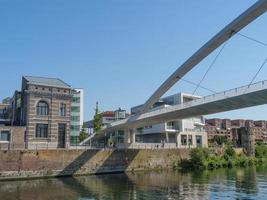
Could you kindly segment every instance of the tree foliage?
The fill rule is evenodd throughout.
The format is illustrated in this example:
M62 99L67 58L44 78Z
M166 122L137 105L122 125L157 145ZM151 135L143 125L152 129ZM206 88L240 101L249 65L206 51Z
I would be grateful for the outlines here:
M97 132L101 130L102 124L102 116L99 111L98 105L98 101L96 104L96 106L94 118L93 125L95 132Z
M80 142L84 140L88 137L88 135L85 130L86 126L86 125L84 122L83 125L79 135L79 140Z

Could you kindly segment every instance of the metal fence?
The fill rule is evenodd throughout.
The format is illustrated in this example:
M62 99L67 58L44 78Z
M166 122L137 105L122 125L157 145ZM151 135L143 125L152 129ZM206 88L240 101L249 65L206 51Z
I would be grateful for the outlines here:
M112 146L103 145L103 144L91 146L89 145L72 145L68 147L64 148L59 148L56 146L50 146L47 144L31 144L30 146L26 146L25 143L15 144L17 143L0 143L0 150L22 150L26 149L35 150L42 150L63 149L67 149L74 150L72 149L83 150L88 150L93 149L91 150L108 149L170 149L187 148L191 148L188 146L179 146L175 143L141 143L123 144L119 144Z

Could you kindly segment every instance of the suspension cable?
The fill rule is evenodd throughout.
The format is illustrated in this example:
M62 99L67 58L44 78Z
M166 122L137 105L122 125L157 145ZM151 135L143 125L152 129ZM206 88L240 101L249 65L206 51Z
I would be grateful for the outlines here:
M194 82L187 80L183 78L180 78L180 80L181 80L192 85L197 86L198 84ZM201 88L208 91L212 93L217 93L217 92L208 88L201 85L199 85L199 88Z
M267 58L265 58L264 62L263 62L258 70L252 79L249 85L251 85L254 81L260 72L262 68L263 68L267 61Z
M264 46L267 46L267 43L263 42L252 37L248 36L244 34L242 34L238 32L234 31L235 33L236 34L243 37L247 39L255 42Z
M215 57L212 62L209 66L204 75L200 81L197 85L193 93L193 95L194 95L203 81L207 75L208 73L214 65L218 58L221 54L223 50L228 42L228 39L223 45L220 50Z

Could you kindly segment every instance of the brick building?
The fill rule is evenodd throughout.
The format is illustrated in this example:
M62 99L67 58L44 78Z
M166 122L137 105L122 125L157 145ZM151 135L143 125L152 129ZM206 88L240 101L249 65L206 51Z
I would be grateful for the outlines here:
M70 141L71 113L71 104L73 95L71 87L60 79L54 78L37 77L29 76L24 76L22 79L22 86L21 91L16 91L13 97L0 106L0 148L19 148L35 149L58 148L68 148Z
M214 118L216 119L206 119L205 126L208 135L208 139L211 143L215 136L223 136L228 138L229 140L233 141L234 145L238 147L243 146L245 142L246 143L244 135L244 130L248 130L255 140L255 142L262 142L266 144L267 144L267 122L263 120L258 121L239 119L235 120L225 119L220 119Z
M71 87L60 79L54 78L35 77L29 76L25 76L22 78L21 101L21 117L20 121L22 126L26 126L26 134L25 136L26 148L30 149L35 148L63 148L68 147L69 143L70 129L70 119L71 101L72 97L71 92Z

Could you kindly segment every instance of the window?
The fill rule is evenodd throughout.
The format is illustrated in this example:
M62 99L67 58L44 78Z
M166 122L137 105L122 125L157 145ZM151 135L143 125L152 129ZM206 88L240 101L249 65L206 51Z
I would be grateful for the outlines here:
M80 126L78 125L71 125L71 131L80 131Z
M71 110L71 112L80 112L80 107L72 107Z
M6 130L8 131L5 130L3 131L1 131L0 136L0 141L5 141L9 142L10 140L10 131Z
M36 138L47 138L48 136L48 124L37 124L36 127Z
M80 103L80 97L73 97L72 100L73 103Z
M60 116L66 116L66 104L62 103L60 103Z
M171 122L167 122L167 129L174 129L174 122L173 121Z
M201 147L202 145L202 136L198 135L196 135L196 139L197 147Z
M181 135L181 144L183 145L187 145L187 135Z
M37 115L48 115L49 113L49 109L48 104L44 101L39 101L37 105Z
M78 121L79 122L80 121L80 117L78 116L71 116L71 121Z
M188 135L188 144L191 145L192 145L192 135Z

